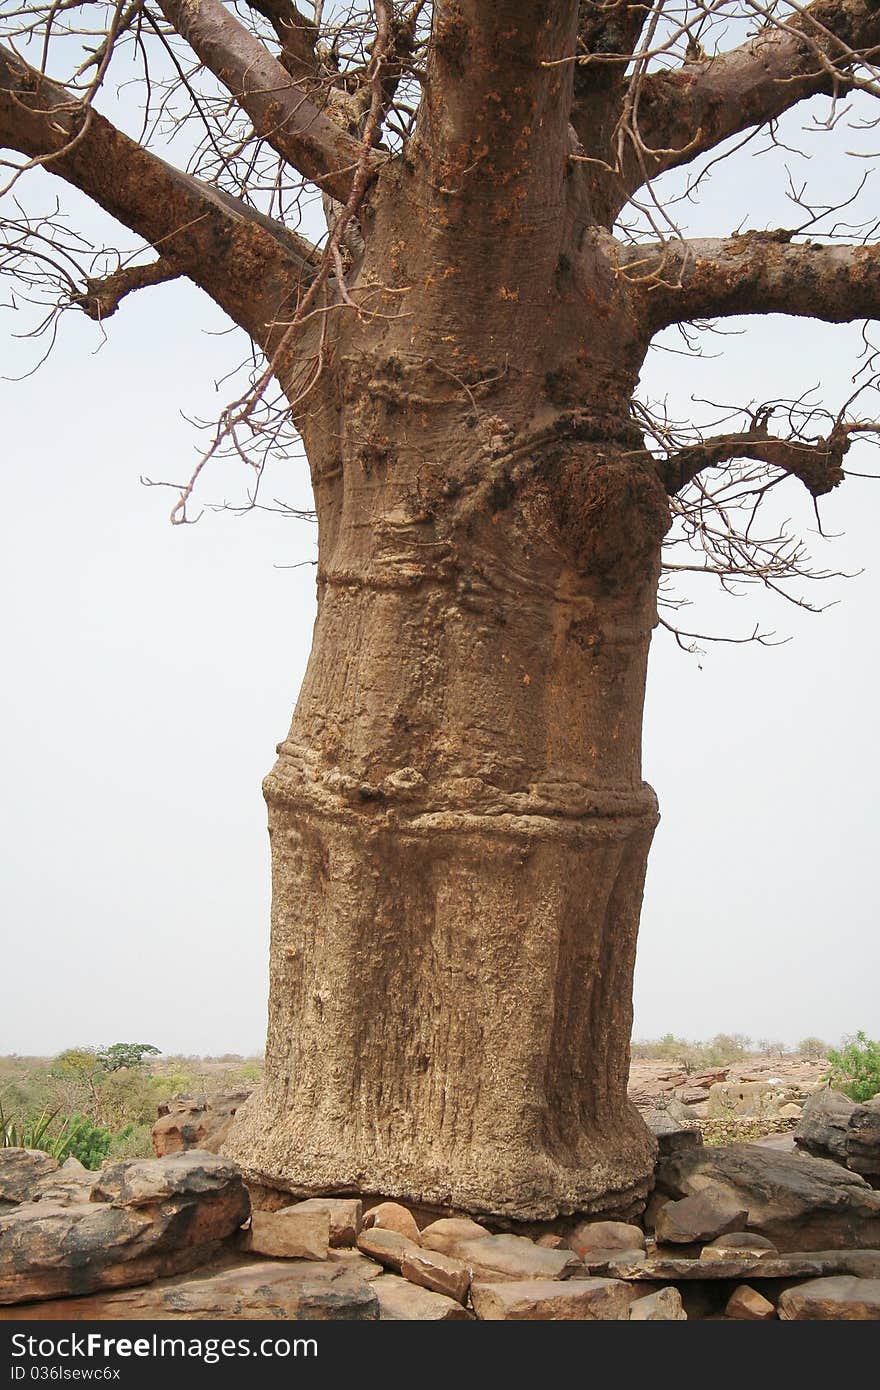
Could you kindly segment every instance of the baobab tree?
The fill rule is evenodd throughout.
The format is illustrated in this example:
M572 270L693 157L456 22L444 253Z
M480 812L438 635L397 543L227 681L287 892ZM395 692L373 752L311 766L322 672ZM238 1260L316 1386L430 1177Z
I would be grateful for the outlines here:
M682 0L678 3L476 0L293 4L291 0L4 0L0 54L0 142L6 150L5 268L30 290L58 291L55 304L107 320L128 294L183 275L202 288L254 342L255 370L173 504L172 520L187 522L214 455L232 449L259 472L288 425L300 434L309 460L319 529L318 612L311 658L290 730L266 783L273 857L270 1013L265 1086L239 1113L227 1149L258 1181L290 1191L365 1191L519 1220L636 1206L649 1187L655 1143L626 1097L635 941L657 799L642 778L640 748L647 659L665 551L726 582L753 574L775 588L807 566L798 537L758 531L758 509L792 478L814 501L840 483L853 436L876 429L857 402L753 402L708 431L650 413L635 391L651 341L665 329L769 312L848 323L880 313L880 260L870 227L847 238L792 185L796 229L752 229L743 185L730 187L731 222L716 238L687 240L667 196L671 171L681 170L680 196L717 156L818 97L832 129L848 100L869 104L879 91L880 9L870 0ZM82 191L139 238L144 255L94 261L60 219L27 213L27 181L37 166ZM120 80L139 82L137 134L128 136L101 112ZM323 209L320 235L304 237L308 199Z

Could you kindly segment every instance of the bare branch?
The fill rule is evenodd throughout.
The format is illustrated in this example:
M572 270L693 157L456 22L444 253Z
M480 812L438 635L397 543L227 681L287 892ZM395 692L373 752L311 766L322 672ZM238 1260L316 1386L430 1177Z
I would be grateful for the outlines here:
M123 298L133 291L173 280L180 277L181 272L170 262L161 258L148 264L124 267L105 277L87 277L85 290L70 294L71 302L82 310L89 317L99 322L108 318L115 312Z
M0 143L73 184L156 249L165 262L197 283L263 346L272 339L277 311L301 280L310 278L317 254L308 242L229 196L209 188L146 151L62 87L51 81L0 45Z
M652 71L639 82L636 120L630 125L628 146L623 155L623 183L629 194L658 173L690 161L735 134L773 120L800 101L815 95L847 92L860 57L869 63L880 54L880 10L873 0L818 0L781 22L768 17L759 32L741 47L709 57L701 55L672 71Z
M673 494L682 490L703 470L734 459L747 458L773 466L800 479L814 498L828 493L844 479L842 460L850 446L852 433L859 427L843 424L836 425L827 437L812 441L780 438L769 434L765 426L759 424L752 430L706 438L662 460L661 471L668 493Z
M247 113L256 131L287 161L326 192L344 203L348 197L361 154L361 144L317 106L307 86L295 79L275 57L225 9L220 0L158 0L164 16L189 43L202 63L214 74ZM375 172L380 156L374 155L370 166Z
M281 61L288 72L295 76L313 76L318 66L316 47L319 37L319 31L315 24L300 12L292 0L246 0L250 8L270 21L278 39L281 50Z
M723 239L699 239L620 247L619 256L620 269L629 281L645 328L652 334L673 323L736 315L780 313L839 323L880 317L880 245L793 243L789 231L748 232Z

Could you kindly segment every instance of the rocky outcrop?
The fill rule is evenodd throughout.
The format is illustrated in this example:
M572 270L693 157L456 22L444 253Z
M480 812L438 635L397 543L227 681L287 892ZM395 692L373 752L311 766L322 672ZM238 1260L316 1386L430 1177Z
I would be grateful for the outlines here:
M835 1277L812 1281L787 1290L779 1297L778 1316L783 1320L880 1320L880 1279L868 1279L852 1277Z
M765 1235L783 1251L828 1250L838 1248L880 1248L880 1195L860 1176L828 1161L745 1144L713 1147L672 1155L659 1161L655 1175L658 1193L678 1200L708 1190L739 1204L749 1214L743 1228Z
M40 1181L55 1173L60 1166L57 1160L40 1151L17 1147L0 1148L0 1211L3 1203L11 1205L33 1200L38 1191Z
M251 1094L251 1089L243 1089L232 1093L194 1097L176 1097L158 1106L158 1118L152 1129L152 1141L155 1154L159 1157L193 1149L217 1153L226 1138L237 1110Z
M857 1104L840 1092L826 1089L811 1097L807 1103L794 1133L795 1142L801 1148L814 1155L831 1158L845 1165L850 1170L866 1177L876 1186L880 1173L880 1096L864 1104Z
M144 1287L0 1309L0 1319L83 1321L192 1319L377 1320L380 1304L370 1285L343 1265L262 1261L237 1265L184 1278L161 1279Z
M63 1202L44 1199L20 1203L0 1216L0 1303L9 1304L90 1293L99 1289L134 1285L195 1268L212 1257L248 1217L251 1203L236 1166L211 1154L195 1152L166 1159L138 1160L110 1165L92 1182L88 1201Z
M826 1089L809 1098L803 1109L800 1119L794 1131L794 1142L807 1152L818 1157L829 1157L845 1164L847 1159L846 1138L851 1116L856 1107L854 1102L840 1092L832 1089Z
M880 1095L868 1103L856 1107L851 1116L846 1140L847 1166L852 1170L867 1177L872 1181L880 1177Z

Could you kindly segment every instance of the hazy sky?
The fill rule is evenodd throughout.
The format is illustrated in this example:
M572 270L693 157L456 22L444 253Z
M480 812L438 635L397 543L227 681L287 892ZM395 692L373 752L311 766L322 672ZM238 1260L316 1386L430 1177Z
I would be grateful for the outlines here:
M306 661L314 613L314 567L314 540L311 527L275 516L206 515L194 528L168 525L171 493L143 488L138 477L184 478L195 457L196 435L179 412L213 419L229 395L214 384L240 356L219 311L191 287L173 283L130 298L107 326L108 343L85 318L67 314L54 355L37 375L19 383L1 382L3 677L0 687L2 1007L0 1052L50 1053L70 1044L149 1041L167 1052L252 1052L263 1046L267 981L269 866L261 781L287 728ZM822 564L866 572L813 596L841 601L820 618L772 602L760 590L720 608L709 594L684 620L745 634L759 621L797 639L776 649L711 645L702 657L685 656L662 631L651 653L644 773L658 791L663 818L652 851L637 968L635 1036L706 1036L725 1030L793 1043L808 1033L835 1039L859 1028L880 1035L877 796L880 773L877 732L880 485L853 479L822 504L824 527L847 535L818 551ZM860 343L858 330L774 318L729 324L746 332L723 340L724 362L652 354L644 389L688 410L691 395L730 401L798 394L818 381L832 410L848 397ZM758 164L745 155L688 215L689 230L725 234L737 226L793 225L783 198L783 155ZM12 340L14 315L1 315L0 371L19 374L35 360L34 344ZM810 499L794 480L783 497L805 529L815 529ZM207 497L240 495L241 477L218 466L208 481ZM303 464L283 472L284 496L305 503ZM880 472L878 453L866 445L850 455L851 466ZM827 141L824 190L841 193ZM78 197L64 195L74 219L94 219ZM51 180L31 187L45 202Z

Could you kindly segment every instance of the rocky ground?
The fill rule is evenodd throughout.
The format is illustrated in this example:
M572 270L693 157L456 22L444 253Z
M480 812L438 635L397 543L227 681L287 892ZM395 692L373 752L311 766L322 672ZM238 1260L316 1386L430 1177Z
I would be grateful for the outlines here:
M753 1075L755 1069L681 1077L666 1065L642 1063L633 1079L633 1095L659 1142L654 1190L643 1214L628 1221L566 1218L514 1231L456 1213L439 1214L372 1197L311 1197L248 1188L242 1172L215 1151L243 1094L179 1100L164 1106L153 1133L157 1157L107 1164L99 1173L25 1149L0 1149L0 1320L238 1319L242 1318L382 1320L862 1320L880 1317L880 1099L859 1107L804 1073ZM788 1125L754 1143L704 1144L702 1126L769 1123Z

